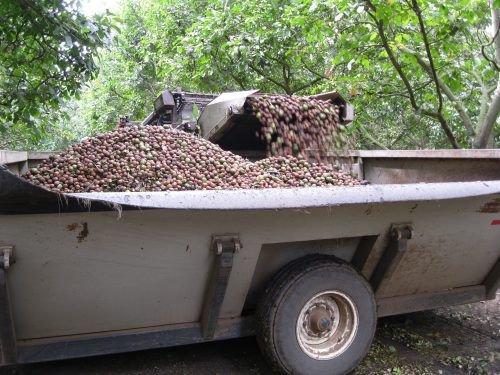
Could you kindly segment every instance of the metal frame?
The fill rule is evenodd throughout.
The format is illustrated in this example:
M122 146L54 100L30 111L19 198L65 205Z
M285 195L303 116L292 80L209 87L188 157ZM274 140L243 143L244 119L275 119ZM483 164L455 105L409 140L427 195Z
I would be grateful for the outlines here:
M353 187L254 190L238 191L199 191L152 193L111 193L66 195L67 200L60 201L60 196L28 184L0 166L1 201L7 213L35 212L36 204L46 202L38 209L45 213L48 206L58 210L67 206L76 211L90 210L83 202L92 203L92 211L98 208L110 210L116 204L131 208L143 207L192 210L245 210L324 207L372 203L376 205L391 202L428 201L500 194L500 181L447 183L380 185ZM214 236L210 250L214 255L212 271L208 279L206 294L199 322L83 335L21 341L17 340L10 303L7 271L12 262L12 246L0 246L0 336L2 364L22 363L90 356L173 346L253 335L254 323L251 317L220 319L220 313L231 274L234 256L240 247L238 235L224 236ZM377 299L379 317L457 304L468 303L494 298L500 283L500 260L496 261L480 285L457 288L436 292ZM378 261L370 281L375 292L388 281L407 251L412 232L410 223L391 226L388 243ZM361 271L371 265L374 245L377 239L386 241L387 237L372 234L361 237L352 262L355 267ZM487 157L486 153L463 153L463 158ZM419 153L420 157L438 157L436 153ZM498 158L500 153L487 151L491 158ZM416 157L405 153L403 157ZM448 157L460 157L450 153ZM33 199L40 196L43 200Z
M486 289L486 299L490 300L495 299L496 295L496 291L500 288L500 258L499 258L486 277L483 283Z
M200 322L140 328L118 331L40 339L17 341L9 301L6 272L13 259L13 246L0 246L0 255L7 256L7 261L0 262L0 336L2 347L2 364L30 363L109 354L167 347L249 336L255 334L255 322L252 316L224 319L220 319L219 313L224 299L232 269L234 255L240 250L241 246L238 234L212 236L210 250L214 255L212 272L209 278ZM499 282L500 260L491 270L482 285L471 286L436 292L377 299L378 316L381 317L458 304L471 303L486 299L495 292ZM407 250L408 241L412 236L412 224L392 224L389 241L379 260L371 281L375 292L383 282L389 279ZM361 236L353 261L358 270L362 270L379 236L375 235Z
M478 302L486 299L485 287L481 284L476 286L464 287L444 291L392 297L377 299L377 309L378 317L382 317L432 309L441 307Z
M0 263L0 339L2 359L2 364L12 364L16 363L17 351L17 347L15 331L13 321L10 299L7 282L7 271L14 262L14 250L13 246L0 246L0 255L3 259Z
M253 317L247 316L237 318L219 319L220 311L224 299L232 268L234 253L239 251L241 247L238 235L213 236L210 249L215 255L212 272L209 281L200 322L170 325L82 335L30 340L17 340L16 337L7 284L7 271L14 262L14 246L0 246L0 323L1 365L37 362L100 355L182 345L249 336L253 335L255 331Z
M407 251L408 240L412 238L413 231L410 224L392 224L390 231L390 239L388 245L380 258L373 274L370 279L370 283L373 289L375 296L384 281L389 280L396 270L399 264Z
M179 324L167 326L129 330L106 333L83 335L72 337L60 337L53 339L39 339L20 342L17 349L17 363L30 363L102 355L176 346L220 340L250 336L255 333L253 317L241 317L243 318L225 319L219 320L217 328L213 337L208 339L203 336L200 323Z
M361 237L358 245L351 261L352 266L360 273L364 274L365 268L367 261L376 242L380 235L369 235Z
M239 251L240 247L240 243L238 235L220 235L212 237L211 251L215 253L216 258L214 262L210 278L208 283L208 287L203 306L201 322L204 339L213 339L216 330L222 305L226 292L233 264L233 259L234 253Z
M500 149L437 149L435 150L355 150L348 152L341 156L348 157L356 157L368 159L373 158L395 158L428 159L500 159ZM327 153L327 156L335 156L335 153Z

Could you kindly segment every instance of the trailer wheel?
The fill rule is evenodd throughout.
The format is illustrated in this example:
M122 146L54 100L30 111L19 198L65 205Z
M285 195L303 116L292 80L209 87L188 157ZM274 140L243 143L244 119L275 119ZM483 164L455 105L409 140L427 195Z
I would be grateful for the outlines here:
M276 369L284 373L300 375L345 374L353 370L366 354L370 347L375 332L377 319L376 306L373 293L369 284L361 275L346 263L332 256L318 254L306 256L291 262L280 270L271 281L259 303L256 314L258 343L263 353Z

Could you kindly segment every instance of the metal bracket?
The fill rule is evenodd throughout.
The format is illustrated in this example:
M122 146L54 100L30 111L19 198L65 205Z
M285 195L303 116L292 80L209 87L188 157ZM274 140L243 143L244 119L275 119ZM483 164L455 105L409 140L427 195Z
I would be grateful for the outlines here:
M374 293L376 294L383 281L390 278L397 268L408 248L408 240L413 237L413 230L410 224L392 224L390 231L390 240L388 245L379 260L370 280Z
M495 264L489 272L483 282L486 289L486 299L490 300L495 299L497 290L500 288L500 257Z
M0 340L2 359L0 363L3 364L12 364L16 363L17 353L16 337L13 323L11 307L6 275L7 271L14 262L14 246L0 246L0 255L1 259L0 264Z
M352 266L360 273L364 274L367 261L371 253L375 243L380 235L368 235L360 238L358 245L351 261Z
M9 269L12 264L15 263L14 252L14 247L12 246L0 246L0 253L1 259L0 264L0 268L5 269L5 270Z
M212 237L211 249L215 254L216 258L214 261L211 274L208 283L207 290L204 301L201 317L202 334L205 339L212 339L216 330L221 308L226 293L227 287L233 264L234 253L241 249L241 244L238 235L218 235Z

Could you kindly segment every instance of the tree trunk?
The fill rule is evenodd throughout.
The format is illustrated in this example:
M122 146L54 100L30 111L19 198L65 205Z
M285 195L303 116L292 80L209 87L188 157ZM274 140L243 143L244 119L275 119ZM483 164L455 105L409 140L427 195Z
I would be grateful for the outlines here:
M497 84L496 89L493 95L492 101L482 123L479 124L479 129L473 143L474 148L483 148L487 147L491 137L492 137L494 126L497 122L500 111L500 74L497 74ZM492 16L492 22L494 37L494 43L496 62L497 66L500 66L500 36L498 32L500 25L500 9L493 9L493 3L491 12Z
M476 137L473 144L474 148L483 148L487 147L488 142L493 133L494 126L498 120L498 116L500 112L500 78L499 80L491 104L488 110L484 119L484 123L480 124L480 128Z

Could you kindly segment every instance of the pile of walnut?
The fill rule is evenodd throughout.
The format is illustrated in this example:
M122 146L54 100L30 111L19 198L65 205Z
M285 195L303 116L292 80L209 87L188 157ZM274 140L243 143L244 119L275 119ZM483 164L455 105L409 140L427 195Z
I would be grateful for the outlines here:
M327 101L313 99L305 97L269 95L248 97L247 105L252 113L262 125L256 135L261 138L267 145L267 153L272 156L301 155L315 151L317 159L326 152L341 154L349 149L349 141L345 134L345 127L339 122L339 107Z
M195 137L184 132L166 129L155 126L137 126L102 134L72 146L67 150L51 157L26 173L23 177L32 183L59 192L113 192L230 189L267 188L309 186L359 185L366 183L325 165L310 163L305 160L292 157L273 157L253 163L203 139Z

